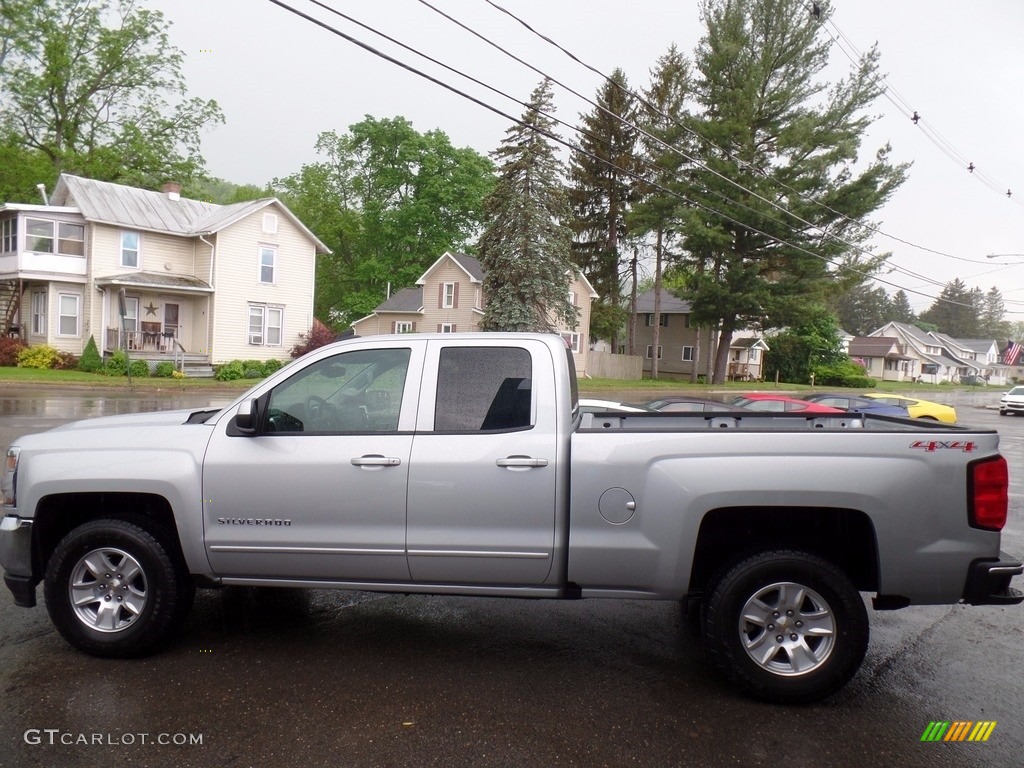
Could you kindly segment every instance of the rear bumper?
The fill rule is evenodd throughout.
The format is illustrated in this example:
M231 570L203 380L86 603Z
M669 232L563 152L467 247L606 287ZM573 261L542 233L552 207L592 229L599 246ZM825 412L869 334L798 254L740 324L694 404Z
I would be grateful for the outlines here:
M1024 593L1010 586L1011 577L1024 573L1024 565L1018 560L1013 559L1001 552L999 559L984 559L973 561L969 570L963 598L964 602L973 605L1015 605L1024 602Z

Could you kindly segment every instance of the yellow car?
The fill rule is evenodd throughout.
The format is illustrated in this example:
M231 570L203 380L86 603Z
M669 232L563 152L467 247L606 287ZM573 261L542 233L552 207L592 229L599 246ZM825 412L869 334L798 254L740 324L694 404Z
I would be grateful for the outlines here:
M951 406L931 401L887 393L864 393L863 397L870 398L888 404L906 407L910 418L929 419L952 424L957 421L955 409Z

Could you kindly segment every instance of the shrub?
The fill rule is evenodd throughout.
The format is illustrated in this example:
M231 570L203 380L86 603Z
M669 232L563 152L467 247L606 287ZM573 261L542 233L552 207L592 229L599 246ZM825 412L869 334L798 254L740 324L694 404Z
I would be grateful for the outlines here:
M332 342L336 339L336 335L333 331L320 321L314 318L312 327L308 333L299 335L301 342L293 347L290 353L292 358L297 358L313 350Z
M52 347L44 344L26 348L19 353L17 365L24 368L47 369L51 369L58 356L58 351Z
M17 337L0 337L0 366L6 366L10 367L17 366L18 362L18 356L22 350L27 348L26 343L21 339Z
M230 381L240 379L244 377L245 372L241 361L237 360L233 360L223 365L216 371L215 378L220 381Z
M80 358L78 365L79 370L86 372L97 372L101 370L103 366L103 360L99 353L94 337L90 336Z
M175 370L172 373L172 378L179 380L187 378L185 373L183 371Z
M854 388L873 388L877 384L874 379L865 375L863 367L849 360L817 365L813 368L815 386L834 386Z
M56 370L79 370L79 359L70 352L58 351L57 355L53 361L52 368Z
M263 368L265 376L268 376L283 367L283 362L278 359L272 359L265 361Z
M152 374L156 377L168 378L172 377L176 369L173 362L167 361L161 361L156 364L154 374Z
M105 375L112 376L123 376L127 374L128 370L128 360L127 353L121 349L115 351L105 363L102 371Z
M150 371L148 363L143 360L133 360L127 369L132 377L141 378L149 377Z

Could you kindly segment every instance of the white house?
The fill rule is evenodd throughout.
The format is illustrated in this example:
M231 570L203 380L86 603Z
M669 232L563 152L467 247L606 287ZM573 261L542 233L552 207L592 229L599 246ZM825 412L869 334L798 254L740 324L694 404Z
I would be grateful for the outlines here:
M312 324L316 256L330 251L276 197L224 206L180 197L180 186L169 184L157 192L62 174L46 205L8 204L0 206L0 294L8 332L18 332L29 344L46 344L79 355L91 335L103 354L122 347L135 351L134 357L174 357L212 365L235 359L284 359Z

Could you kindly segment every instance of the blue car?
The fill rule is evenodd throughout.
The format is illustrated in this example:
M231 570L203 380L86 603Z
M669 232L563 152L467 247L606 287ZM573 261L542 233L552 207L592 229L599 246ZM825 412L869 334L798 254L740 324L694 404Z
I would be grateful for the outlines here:
M854 395L826 393L815 393L801 397L805 400L822 404L848 411L904 418L910 418L907 408L902 406L893 405Z

